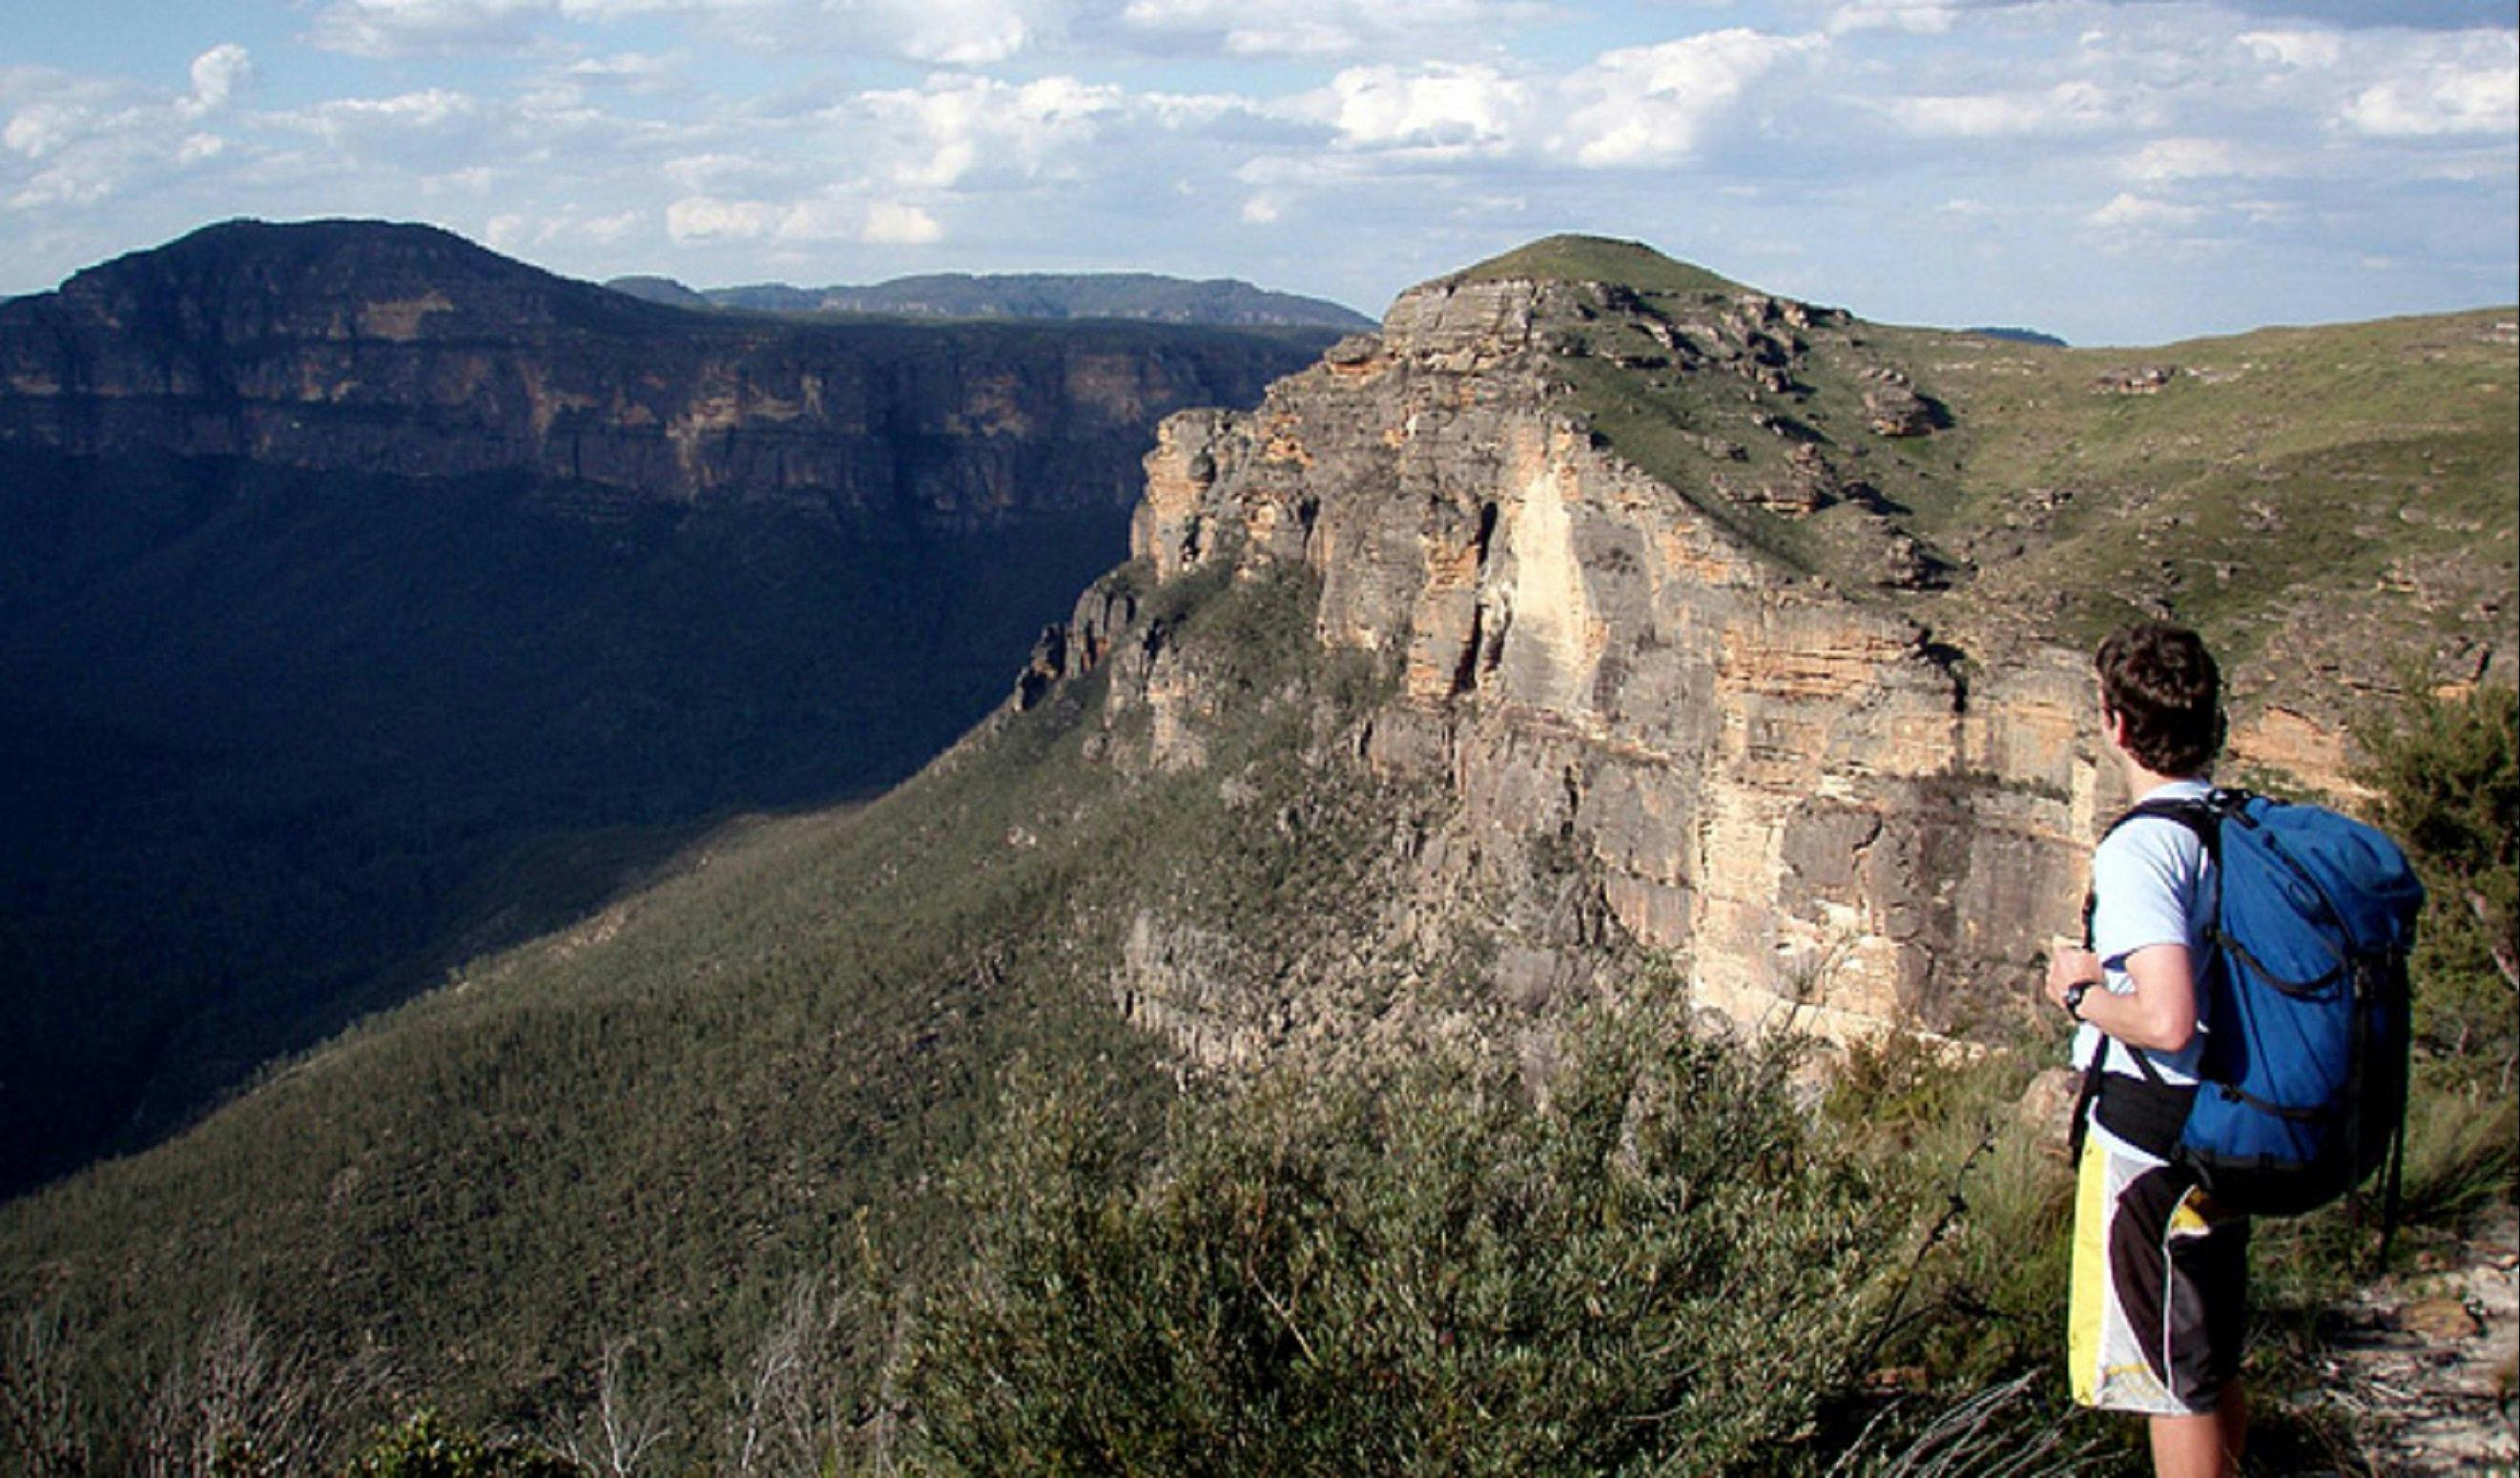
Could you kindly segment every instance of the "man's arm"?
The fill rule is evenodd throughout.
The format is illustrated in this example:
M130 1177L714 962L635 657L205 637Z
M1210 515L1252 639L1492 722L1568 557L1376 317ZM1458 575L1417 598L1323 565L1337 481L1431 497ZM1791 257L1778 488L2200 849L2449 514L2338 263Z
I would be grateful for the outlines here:
M2197 1020L2194 979L2189 948L2181 944L2158 944L2138 949L2126 958L2125 970L2135 988L2132 993L2121 997L2105 990L2100 960L2089 950L2064 947L2052 952L2048 974L2048 994L2053 1003L2063 1008L2067 989L2080 982L2091 985L2080 1003L2080 1016L2105 1034L2130 1046L2167 1053L2184 1049L2195 1035Z

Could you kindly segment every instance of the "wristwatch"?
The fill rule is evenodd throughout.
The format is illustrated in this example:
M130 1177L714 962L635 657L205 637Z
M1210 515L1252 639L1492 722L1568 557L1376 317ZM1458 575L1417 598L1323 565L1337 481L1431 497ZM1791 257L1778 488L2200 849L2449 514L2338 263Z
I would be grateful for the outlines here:
M2063 1005L2068 1014L2077 1021L2082 1021L2081 1004L2095 983L2088 980L2075 982L2063 993Z

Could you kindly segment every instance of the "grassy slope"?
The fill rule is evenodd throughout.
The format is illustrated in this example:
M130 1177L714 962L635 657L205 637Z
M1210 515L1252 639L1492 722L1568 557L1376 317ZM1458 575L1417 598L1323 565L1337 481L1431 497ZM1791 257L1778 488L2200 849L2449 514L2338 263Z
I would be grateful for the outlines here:
M1700 292L1732 294L1749 290L1701 267L1673 259L1641 243L1576 235L1558 235L1543 239L1472 266L1454 276L1457 281L1486 281L1524 278L1546 281L1617 284L1641 292L1664 293Z
M2154 593L2245 654L2307 611L2384 616L2439 640L2477 626L2476 602L2499 592L2506 625L2513 578L2515 377L2509 308L2313 329L2279 329L2143 351L2047 349L1911 331L1886 335L1956 411L1948 444L1957 497L1919 508L1923 528L1943 539L2004 528L2030 488L2073 491L2054 518L2018 527L2022 549L1984 545L1985 598L2037 614L2046 629L2081 643L2126 611L2106 591ZM2100 378L2149 364L2181 372L2153 395L2113 394L2095 387ZM2426 589L2408 589L2401 575L2421 568Z

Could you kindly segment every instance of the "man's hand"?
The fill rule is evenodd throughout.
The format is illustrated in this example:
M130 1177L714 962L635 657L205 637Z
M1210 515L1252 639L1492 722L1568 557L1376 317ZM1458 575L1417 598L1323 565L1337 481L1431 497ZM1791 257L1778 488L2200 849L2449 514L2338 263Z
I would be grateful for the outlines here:
M2121 997L2100 988L2103 967L2094 953L2060 939L2052 942L2045 987L2048 998L2062 1009L2067 989L2080 982L2095 986L2083 1000L2080 1016L2106 1034L2130 1046L2165 1052L2182 1051L2197 1033L2195 987L2189 950L2183 945L2166 944L2143 947L2128 957L2124 965L2134 991Z
M2099 958L2091 951L2059 940L2051 945L2045 987L2048 998L2060 1009L2065 1008L2065 996L2068 989L2078 983L2097 984L2103 978Z

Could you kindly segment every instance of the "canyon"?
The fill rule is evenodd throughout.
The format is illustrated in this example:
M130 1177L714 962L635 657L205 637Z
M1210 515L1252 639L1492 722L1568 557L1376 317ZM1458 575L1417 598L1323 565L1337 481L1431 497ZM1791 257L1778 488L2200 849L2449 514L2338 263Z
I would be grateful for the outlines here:
M58 291L0 304L0 755L11 777L0 869L0 1004L20 1026L0 1040L0 1194L162 1135L269 1061L435 982L470 956L574 918L728 816L864 797L915 770L996 702L1011 661L1085 582L1122 556L1143 447L1159 416L1186 406L1250 402L1329 336L1148 325L796 323L674 310L541 272L428 227L343 222L225 224L76 274Z

